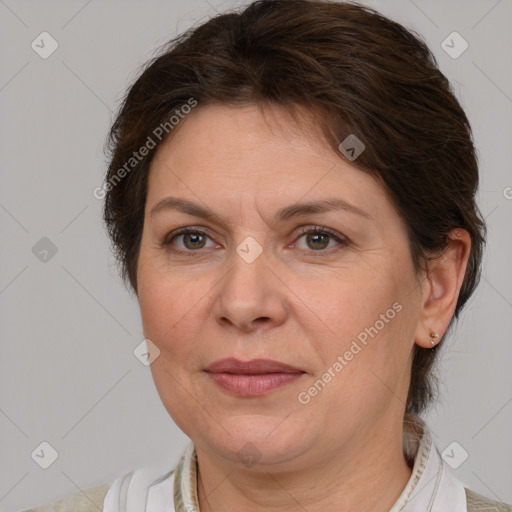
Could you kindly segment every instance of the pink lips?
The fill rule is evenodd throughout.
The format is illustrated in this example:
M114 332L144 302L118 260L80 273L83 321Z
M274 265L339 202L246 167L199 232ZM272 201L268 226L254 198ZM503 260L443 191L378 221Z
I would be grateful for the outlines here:
M301 377L305 372L298 368L275 361L266 359L255 359L245 362L232 358L219 360L208 366L205 370L211 379L224 389L238 396L256 396L265 394L270 391L294 381Z

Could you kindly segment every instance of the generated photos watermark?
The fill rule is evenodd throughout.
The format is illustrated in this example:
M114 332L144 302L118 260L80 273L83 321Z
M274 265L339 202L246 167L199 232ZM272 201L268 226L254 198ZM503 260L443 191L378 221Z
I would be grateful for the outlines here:
M327 385L334 378L368 345L368 338L373 338L378 335L381 330L404 308L399 302L395 302L386 312L380 315L379 319L375 321L373 325L367 327L357 335L356 339L353 340L349 348L343 355L339 355L334 363L328 368L326 372L305 391L301 391L298 395L298 400L301 404L305 405L309 404L312 398L318 395Z
M150 135L148 135L144 143L138 150L133 152L132 156L100 187L97 187L93 190L93 194L96 199L101 200L105 198L107 192L111 190L143 160L157 145L160 142L187 116L199 102L193 98L189 98L186 103L177 108L169 118L154 129Z

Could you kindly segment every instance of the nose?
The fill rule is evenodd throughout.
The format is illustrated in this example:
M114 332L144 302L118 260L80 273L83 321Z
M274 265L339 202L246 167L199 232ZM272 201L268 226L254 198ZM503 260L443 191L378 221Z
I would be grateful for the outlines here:
M234 252L232 266L221 281L218 288L219 294L216 299L215 310L216 321L226 328L248 332L262 328L266 329L278 326L284 322L288 313L287 298L289 290L279 276L276 265L272 269L264 250L254 261L250 262L243 259L238 253Z

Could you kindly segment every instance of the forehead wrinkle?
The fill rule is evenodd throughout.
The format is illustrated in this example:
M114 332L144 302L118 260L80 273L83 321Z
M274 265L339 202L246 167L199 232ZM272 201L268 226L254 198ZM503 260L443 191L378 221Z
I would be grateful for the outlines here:
M252 211L255 211L260 218L268 229L272 229L271 223L261 211L260 207L258 205L258 199L256 194L252 198ZM238 216L238 221L243 227L246 223L246 220L243 219L248 216L244 215L244 210L248 212L247 208L243 209L245 205L249 204L251 198L246 198L242 197L239 201L238 208L239 215ZM232 223L237 222L234 219Z

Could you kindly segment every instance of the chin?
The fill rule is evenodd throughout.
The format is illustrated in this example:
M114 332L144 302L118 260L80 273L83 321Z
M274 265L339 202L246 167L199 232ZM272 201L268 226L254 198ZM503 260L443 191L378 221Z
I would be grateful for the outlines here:
M249 468L260 469L264 465L277 465L294 459L306 451L309 444L300 430L289 429L293 424L286 425L287 419L283 423L283 418L278 418L260 415L239 415L220 422L223 427L213 430L220 435L207 438L201 435L199 440L192 432L189 437L197 439L196 444L203 446L208 446L208 450L212 450L225 459Z

